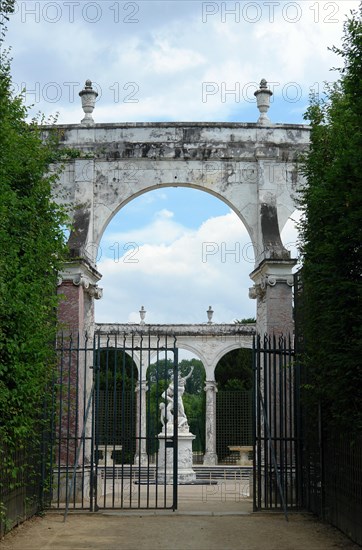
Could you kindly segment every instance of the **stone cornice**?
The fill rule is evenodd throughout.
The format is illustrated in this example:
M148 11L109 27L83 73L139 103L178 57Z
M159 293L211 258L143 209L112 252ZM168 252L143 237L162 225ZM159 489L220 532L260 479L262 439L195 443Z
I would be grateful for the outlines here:
M251 324L161 324L148 324L128 323L120 324L116 323L112 324L104 324L96 323L95 330L101 334L111 334L130 335L134 334L144 336L150 335L155 336L159 335L174 336L209 336L220 337L224 336L251 335L255 334L255 323Z
M96 129L103 128L107 129L118 128L179 128L187 127L210 128L247 128L274 129L284 129L289 130L291 129L302 130L310 132L312 126L303 124L296 124L280 123L265 125L261 125L257 123L247 122L217 122L213 121L207 122L187 122L174 121L176 122L129 122L107 123L95 123L90 127ZM51 126L51 128L62 129L90 130L86 127L81 124L59 124ZM47 131L49 130L49 126L43 126L42 130Z

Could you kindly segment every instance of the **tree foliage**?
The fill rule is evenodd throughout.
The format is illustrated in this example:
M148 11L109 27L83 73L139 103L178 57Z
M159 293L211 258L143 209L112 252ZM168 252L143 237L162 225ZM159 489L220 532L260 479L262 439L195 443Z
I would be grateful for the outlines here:
M215 377L218 384L218 390L238 391L245 390L250 390L252 386L252 349L239 348L241 349L232 350L221 358L215 370Z
M108 348L109 349L101 349L99 356L99 367L100 365L98 385L101 390L113 390L116 385L117 391L134 391L138 380L138 371L135 363L131 356L126 353L125 351Z
M7 52L2 52L0 59L0 247L2 252L0 261L0 440L9 448L21 448L30 439L36 439L36 428L42 409L46 382L54 360L54 343L56 324L56 283L64 252L64 240L61 228L65 221L65 216L61 208L56 205L51 195L52 184L57 175L49 175L49 167L56 154L56 137L50 130L47 141L43 139L42 127L35 119L30 123L26 122L28 111L21 96L13 97L9 57ZM14 2L2 0L1 42L4 41L4 22L13 9Z
M307 183L301 194L302 221L300 225L301 235L301 250L303 261L303 329L305 342L306 364L309 374L309 393L312 400L323 403L331 419L345 429L360 429L362 425L361 400L361 284L362 264L361 250L362 236L362 158L361 154L362 138L362 3L358 12L352 12L345 23L342 48L332 48L344 61L339 80L326 88L324 97L313 97L305 116L311 122L311 140L310 149L303 161L302 168Z

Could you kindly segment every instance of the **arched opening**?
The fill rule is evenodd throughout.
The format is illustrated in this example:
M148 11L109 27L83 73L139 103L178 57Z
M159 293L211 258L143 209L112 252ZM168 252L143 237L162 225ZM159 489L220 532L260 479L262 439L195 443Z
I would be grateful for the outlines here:
M143 304L147 312L146 323L198 323L207 321L206 310L211 303L215 312L213 321L218 322L232 322L237 317L255 317L255 302L248 299L249 275L254 265L254 253L248 232L238 216L222 201L209 193L194 189L182 187L175 188L163 187L139 196L126 204L111 220L102 238L98 252L98 269L102 274L103 299L96 303L96 322L139 322L139 309Z
M182 399L190 432L195 436L192 445L194 463L202 463L203 456L205 449L205 394L204 390L205 384L205 370L201 361L192 354L184 353L184 350L180 349L180 354L185 356L178 361L178 372L181 377L187 378L185 389ZM151 462L155 463L155 455L158 450L157 436L162 430L161 409L166 402L165 393L172 382L174 373L174 355L161 353L151 359L146 375L147 381L147 394L146 398L147 408L147 433L148 441L147 452Z
M99 454L100 463L110 466L114 464L133 464L136 448L136 432L137 406L135 393L138 382L138 369L135 361L125 350L109 346L101 348L97 351L99 369L96 375L95 410L95 428L96 450Z
M252 349L239 348L229 352L220 359L215 370L215 379L217 383L218 390L216 398L216 450L219 464L238 464L240 454L235 448L243 446L253 446L252 427Z

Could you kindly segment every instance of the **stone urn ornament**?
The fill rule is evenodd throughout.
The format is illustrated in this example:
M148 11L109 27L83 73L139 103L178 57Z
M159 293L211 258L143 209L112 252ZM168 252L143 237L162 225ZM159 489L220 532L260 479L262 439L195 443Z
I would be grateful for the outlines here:
M209 306L208 310L206 311L208 320L208 324L212 324L212 319L214 312L212 309L212 306Z
M140 311L139 309L140 319L140 324L145 324L145 321L146 311L143 305L142 304Z
M260 87L254 94L257 100L257 106L260 112L260 116L258 120L258 124L265 125L271 122L269 118L268 119L267 113L270 107L270 98L274 93L268 89L267 82L265 79L262 79L260 83Z
M98 94L92 87L92 82L88 78L85 83L84 89L79 92L79 96L81 97L82 105L83 110L86 116L81 120L81 124L94 124L94 119L93 121L92 114L95 106L95 102Z

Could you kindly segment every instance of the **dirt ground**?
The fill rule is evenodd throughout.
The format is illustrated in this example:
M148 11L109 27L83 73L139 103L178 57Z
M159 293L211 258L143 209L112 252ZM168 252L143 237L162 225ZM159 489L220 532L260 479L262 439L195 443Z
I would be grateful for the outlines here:
M49 513L43 518L37 517L21 525L6 536L0 544L1 550L134 550L256 550L329 550L346 548L350 550L359 548L338 531L318 521L310 515L294 514L289 517L288 523L282 514L270 514L200 512L115 512L93 514L87 513L69 514L65 523L60 513Z
M282 513L252 513L252 500L249 495L249 484L237 481L226 481L213 485L189 485L179 486L178 511L164 510L152 511L103 509L99 513L79 512L70 512L64 523L64 510L48 512L43 518L34 518L10 532L0 544L0 550L183 550L329 550L345 548L352 550L359 548L338 531L316 520L313 516L305 514L290 514L288 523ZM102 496L97 504L102 508L111 507L111 499Z

